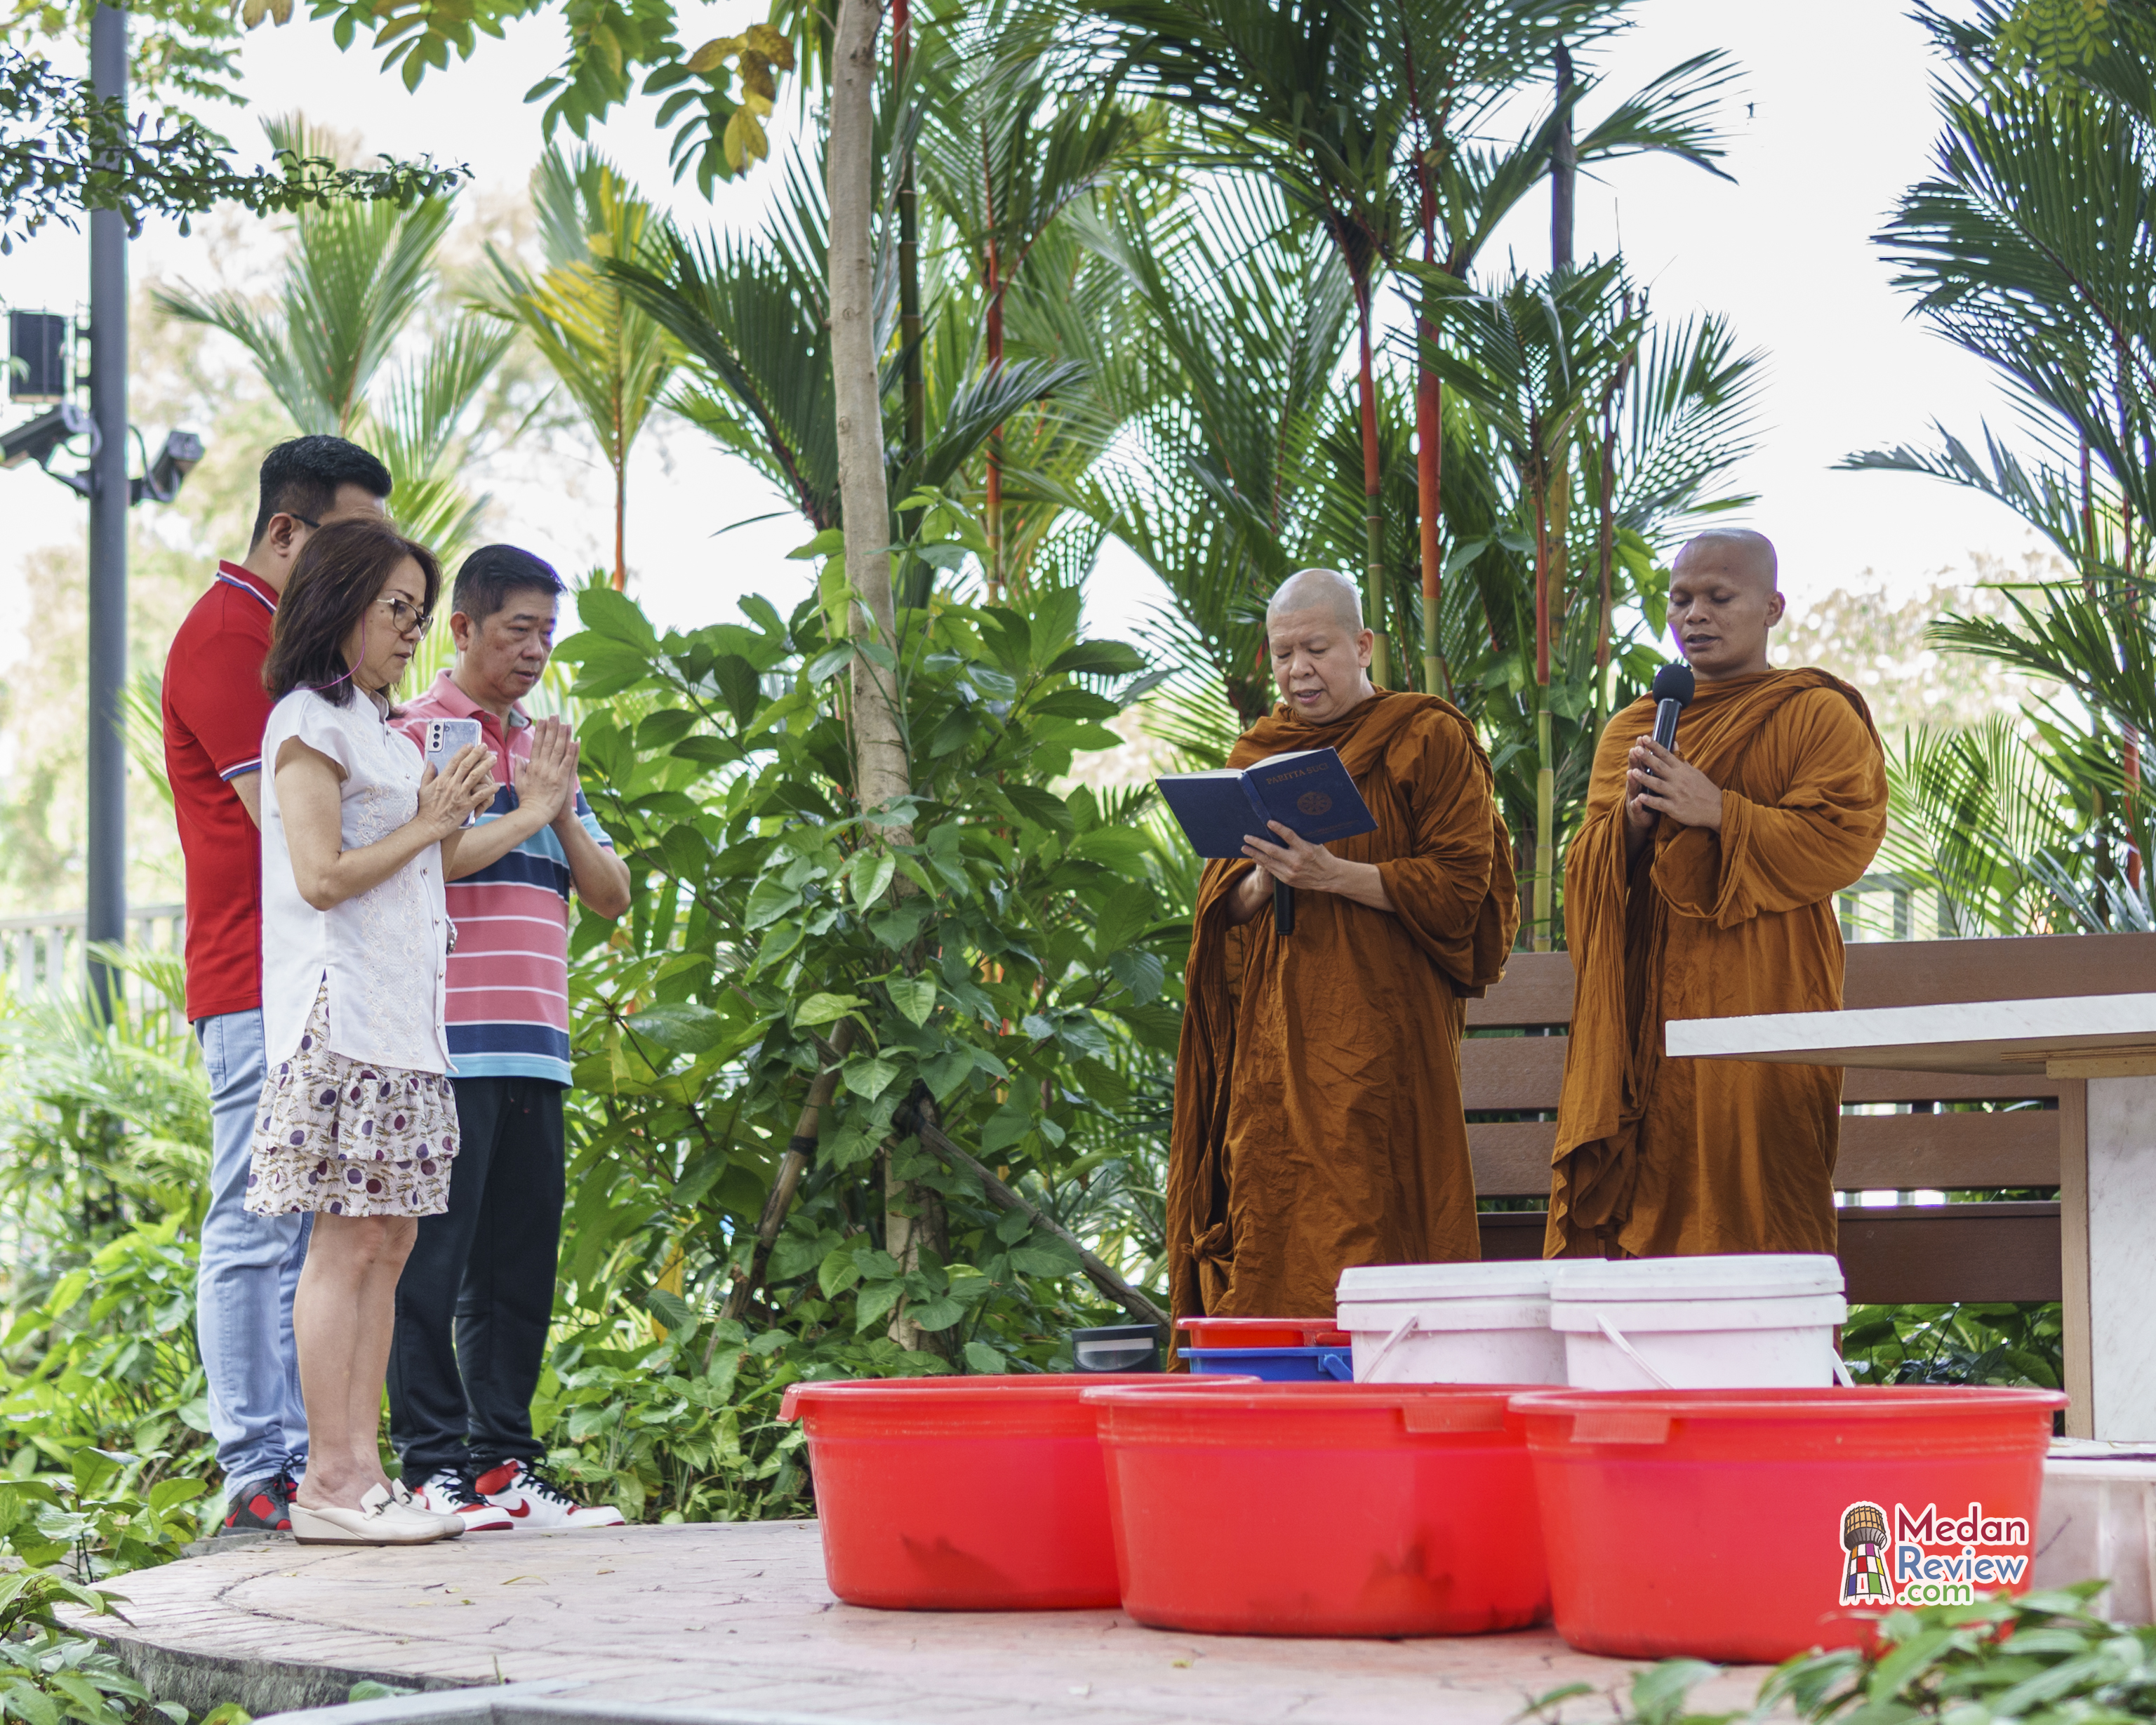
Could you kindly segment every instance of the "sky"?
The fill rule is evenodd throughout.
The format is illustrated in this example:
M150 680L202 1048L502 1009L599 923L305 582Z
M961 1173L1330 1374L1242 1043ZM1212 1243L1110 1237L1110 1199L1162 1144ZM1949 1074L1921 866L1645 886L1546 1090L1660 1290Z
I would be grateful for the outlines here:
M1907 598L1938 579L1968 579L1974 555L2015 556L2030 536L2005 510L1970 493L1917 476L1834 471L1833 463L1853 449L1928 440L1934 418L1965 436L2013 418L1988 368L1913 322L1871 239L1902 192L1926 173L1937 131L1924 33L1891 0L1643 0L1635 28L1601 54L1602 105L1693 53L1722 47L1740 69L1722 116L1730 136L1725 181L1681 163L1646 157L1614 163L1578 188L1579 257L1622 249L1661 316L1714 310L1730 318L1740 344L1766 354L1758 449L1732 478L1759 499L1740 519L1776 540L1793 608L1837 587L1877 584ZM558 9L509 26L506 36L408 93L362 46L341 54L324 23L262 28L244 39L240 87L259 113L304 112L377 150L470 164L481 196L521 189L542 146L539 110L521 95L557 65L562 41ZM782 506L758 475L679 424L639 444L630 475L630 587L660 622L687 627L731 617L741 594L759 591L790 601L804 589L806 566L784 557L808 534L795 518L726 528ZM489 474L504 530L568 569L611 559L608 485L595 454L579 470L539 460ZM75 498L27 466L0 475L0 668L18 655L22 555L85 530ZM637 102L592 139L690 228L753 220L762 185L721 187L716 208L689 186L672 187L651 103ZM0 302L26 309L69 310L86 295L87 238L54 227L0 261ZM1148 574L1112 546L1088 593L1094 631L1116 633L1160 597ZM209 240L153 223L133 249L133 272L208 278ZM1524 268L1548 267L1547 198L1538 196L1502 232L1485 266L1511 252ZM739 31L762 7L727 0L683 8L682 40ZM249 117L221 109L212 118L249 154L259 142ZM143 427L153 449L167 427Z

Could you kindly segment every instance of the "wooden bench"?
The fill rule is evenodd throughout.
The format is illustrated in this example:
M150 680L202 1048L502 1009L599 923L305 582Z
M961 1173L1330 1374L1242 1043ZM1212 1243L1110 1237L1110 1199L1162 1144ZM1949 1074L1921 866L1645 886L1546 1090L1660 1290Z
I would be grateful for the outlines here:
M2082 1081L1851 1070L1845 1077L1838 1190L1953 1191L1984 1188L2079 1189L2086 1171L2086 1086ZM1840 1253L1851 1301L1887 1303L2066 1300L2069 1353L2087 1332L2087 1240L2068 1237L2057 1201L1848 1207L1840 1210ZM1547 1198L1574 979L1567 954L1518 953L1486 999L1468 1003L1461 1075L1477 1190L1483 1198ZM2145 992L2156 986L2156 934L1855 943L1848 947L1845 1004L1851 1009ZM1541 1210L1486 1212L1480 1218L1486 1258L1539 1256L1546 1214ZM1974 1101L2025 1106L2003 1111L1941 1111L1938 1104ZM1890 1104L1897 1112L1851 1113L1851 1107Z

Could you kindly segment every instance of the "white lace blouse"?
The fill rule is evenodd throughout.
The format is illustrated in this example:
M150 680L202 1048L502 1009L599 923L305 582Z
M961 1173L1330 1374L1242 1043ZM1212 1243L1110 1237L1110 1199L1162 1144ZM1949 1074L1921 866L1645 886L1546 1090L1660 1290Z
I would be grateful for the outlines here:
M388 704L359 690L342 708L309 691L295 691L275 705L263 740L260 807L263 906L263 1010L265 1052L271 1067L295 1054L318 990L326 980L330 1049L354 1060L407 1070L448 1074L453 1069L444 1029L448 923L439 845L431 844L388 880L326 911L311 907L298 891L276 790L275 763L283 742L295 737L341 767L341 845L353 850L387 837L414 815L424 766L418 746L388 724Z

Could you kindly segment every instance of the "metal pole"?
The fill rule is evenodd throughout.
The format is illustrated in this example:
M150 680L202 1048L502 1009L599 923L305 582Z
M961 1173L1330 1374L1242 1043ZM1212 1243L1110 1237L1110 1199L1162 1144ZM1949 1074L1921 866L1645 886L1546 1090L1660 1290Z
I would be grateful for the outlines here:
M120 212L90 213L91 410L102 439L94 467L88 562L87 939L91 942L124 940L126 912L126 753L119 697L126 675L128 467L126 228ZM91 71L95 95L126 100L127 31L125 12L100 4L91 23ZM88 971L92 995L100 1013L110 1017L116 977L95 963Z

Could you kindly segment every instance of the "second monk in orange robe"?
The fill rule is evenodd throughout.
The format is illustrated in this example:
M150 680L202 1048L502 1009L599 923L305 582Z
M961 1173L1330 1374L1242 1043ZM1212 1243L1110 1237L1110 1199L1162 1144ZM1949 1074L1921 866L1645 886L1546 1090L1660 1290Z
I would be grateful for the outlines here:
M1195 912L1166 1198L1171 1291L1175 1316L1329 1314L1341 1270L1365 1264L1476 1259L1480 1243L1458 1073L1465 1000L1498 978L1518 922L1509 839L1495 803L1491 765L1463 714L1440 698L1375 689L1367 676L1374 638L1362 624L1355 586L1332 571L1303 571L1282 586L1266 616L1281 705L1242 737L1229 759L1237 767L1288 750L1334 747L1378 824L1374 833L1313 848L1277 824L1245 845L1245 859L1214 860L1204 872ZM1293 932L1282 937L1274 925L1272 882L1277 876L1295 889Z
M1844 955L1833 899L1864 875L1884 835L1887 796L1881 745L1857 691L1820 670L1769 670L1766 638L1783 613L1772 546L1757 533L1705 533L1684 547L1673 567L1669 621L1699 681L1671 752L1651 742L1655 702L1646 698L1613 717L1599 745L1586 812L1565 865L1565 927L1578 983L1559 1117L1546 1253L1552 1256L1835 1251L1837 1239L1832 1177L1838 1152L1841 1068L1664 1057L1668 1020L1840 1009Z

